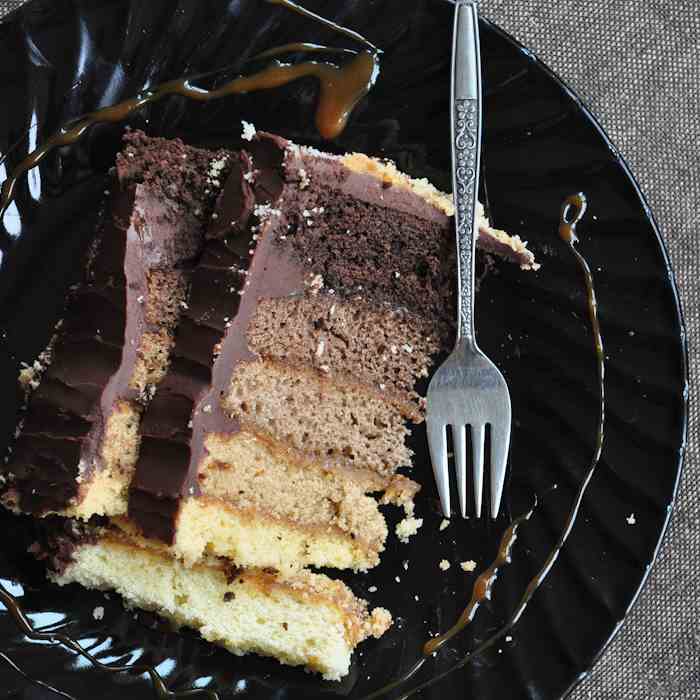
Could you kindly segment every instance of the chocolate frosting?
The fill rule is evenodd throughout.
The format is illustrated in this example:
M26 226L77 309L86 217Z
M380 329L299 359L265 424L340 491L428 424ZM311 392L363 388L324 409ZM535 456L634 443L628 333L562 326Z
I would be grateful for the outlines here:
M178 173L181 186L195 182L194 190L203 194L204 179L198 166L209 162L215 154L185 146L181 142L150 139L138 131L127 134L128 167L118 168L122 181L113 183L103 220L88 256L85 278L69 297L64 319L52 343L51 361L30 401L22 420L22 430L4 469L9 474L6 499L17 504L22 511L35 513L62 509L79 497L79 482L89 482L91 470L100 466L100 449L105 424L119 400L136 401L144 399L130 385L143 332L157 330L161 325L148 322L144 314L148 304L148 271L185 265L201 244L201 219L193 211L191 190L179 201L176 190L165 196L152 170L156 151L162 178L169 171ZM182 154L189 156L191 165L182 169ZM199 207L206 208L206 200L199 200Z

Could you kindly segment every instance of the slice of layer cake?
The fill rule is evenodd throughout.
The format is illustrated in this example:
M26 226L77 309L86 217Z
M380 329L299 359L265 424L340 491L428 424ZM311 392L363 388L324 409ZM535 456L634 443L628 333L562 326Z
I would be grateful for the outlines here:
M139 132L128 132L124 151L117 158L117 168L102 223L85 263L85 278L71 293L62 322L43 357L45 362L22 375L30 398L21 423L21 433L6 466L8 484L2 502L15 509L36 514L60 512L86 518L94 514L116 515L127 511L127 491L137 454L140 413L150 400L166 372L175 329L186 298L192 261L201 249L203 225L212 209L216 191L209 176L210 163L219 163L226 152L217 154L183 145L180 141L147 137Z
M433 360L452 343L454 311L454 239L450 198L423 181L410 180L391 165L359 154L332 156L260 132L239 152L203 157L195 197L187 202L199 226L208 218L201 251L190 272L187 300L177 297L179 312L155 390L137 405L133 431L112 434L97 443L123 456L114 508L73 510L83 516L108 513L112 519L79 526L74 520L61 521L72 534L68 544L38 544L36 554L52 560L55 581L118 590L128 604L156 611L236 653L254 651L315 670L334 680L347 673L353 648L369 634L380 635L391 623L387 610L372 611L340 582L304 570L312 565L364 571L377 565L388 535L380 504L397 503L410 515L419 485L397 470L412 466L406 439L424 411L418 383L427 378ZM530 270L538 267L524 244L481 221L479 245ZM158 179L159 197L168 200L169 176ZM119 160L121 177L129 163L128 148ZM41 434L29 432L27 444L40 444ZM39 492L53 478L46 468Z

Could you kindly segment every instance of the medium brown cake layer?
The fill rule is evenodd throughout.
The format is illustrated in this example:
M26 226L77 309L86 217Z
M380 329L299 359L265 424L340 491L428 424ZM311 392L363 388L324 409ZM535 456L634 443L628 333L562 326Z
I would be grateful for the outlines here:
M268 360L243 363L236 368L223 400L223 407L238 423L307 454L313 459L375 470L385 476L393 474L399 467L410 467L412 454L405 442L409 432L405 421L420 422L421 416L413 404L395 400L378 387L364 385L347 374L328 377L325 372L291 366Z
M332 378L336 375L351 375L364 384L385 393L389 393L406 402L419 400L414 388L417 377L426 377L433 358L443 346L432 321L403 307L370 304L362 299L328 294L319 281L318 293L302 296L261 300L247 332L249 347L262 358L279 360L284 363L312 368Z

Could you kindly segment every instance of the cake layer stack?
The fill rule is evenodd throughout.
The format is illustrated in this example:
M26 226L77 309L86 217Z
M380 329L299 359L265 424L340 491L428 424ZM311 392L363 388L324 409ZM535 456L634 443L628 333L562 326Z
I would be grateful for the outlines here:
M410 521L419 486L401 471L411 467L410 430L422 420L423 404L416 387L453 338L455 264L451 199L424 181L413 180L388 163L357 154L334 156L247 128L243 149L213 153L131 132L118 162L113 207L98 235L85 282L74 292L41 376L33 376L25 423L7 468L3 500L9 507L43 517L55 512L67 517L56 536L54 519L36 552L48 559L54 581L116 590L132 605L153 610L240 654L252 650L338 679L347 673L353 648L368 635L380 636L392 622L388 611L369 608L343 584L306 569L320 567L366 571L377 565L389 535L381 504L402 505ZM521 240L491 228L481 213L479 247L532 270L538 266ZM95 292L118 310L107 334L101 309L88 324L82 300Z

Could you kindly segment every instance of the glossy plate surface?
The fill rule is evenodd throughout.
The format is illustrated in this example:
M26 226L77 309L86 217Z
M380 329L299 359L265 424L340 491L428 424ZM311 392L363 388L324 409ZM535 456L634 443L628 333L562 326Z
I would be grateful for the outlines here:
M672 273L652 217L619 154L575 96L535 58L495 26L481 24L485 78L485 169L491 215L496 225L526 238L544 266L536 275L503 264L483 284L477 303L480 344L502 369L511 387L514 421L506 516L525 512L536 492L542 498L534 517L521 528L512 563L470 629L428 663L406 688L442 673L501 624L554 544L593 449L598 402L595 364L581 278L565 244L556 236L560 203L571 192L586 192L590 210L579 227L580 249L593 266L608 360L608 423L603 457L568 545L509 639L423 692L423 698L546 699L562 697L585 674L626 615L648 573L669 517L679 475L686 426L686 367L683 329ZM153 663L171 690L210 688L222 698L363 698L410 668L428 635L449 628L468 601L475 574L463 573L458 562L475 560L480 570L493 561L506 518L495 524L456 520L443 532L422 430L417 430L415 478L425 485L417 509L426 522L409 546L391 540L380 566L368 575L346 577L355 592L393 610L398 622L382 640L364 643L347 680L335 685L265 659L233 657L188 633L176 634L147 615L125 612L116 596L49 586L20 549L15 519L3 514L0 579L19 598L37 629L68 632L104 663ZM289 41L311 41L350 46L348 40L262 0L33 1L0 24L0 150L19 144L0 167L0 175L68 119L135 94L143 86L228 64L238 70L246 57ZM311 79L271 92L232 98L202 106L175 98L147 109L131 124L165 136L180 135L193 143L226 144L239 136L241 118L304 143L338 151L359 150L394 159L400 168L449 190L449 132L448 113L451 6L439 0L350 0L344 3L307 0L306 5L364 34L384 51L380 79L336 143L321 144L312 122L317 87ZM43 348L60 313L66 287L77 277L79 254L90 237L104 187L104 175L120 142L117 127L97 127L77 146L58 152L24 180L3 224L16 240L0 271L0 442L8 444L15 423L14 389L20 361L31 361ZM61 646L27 640L0 605L0 696L14 698L151 698L153 694L148 676L105 673ZM58 691L31 685L16 669ZM446 573L437 567L443 557L453 563ZM105 608L101 621L92 616L97 606Z

